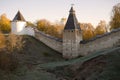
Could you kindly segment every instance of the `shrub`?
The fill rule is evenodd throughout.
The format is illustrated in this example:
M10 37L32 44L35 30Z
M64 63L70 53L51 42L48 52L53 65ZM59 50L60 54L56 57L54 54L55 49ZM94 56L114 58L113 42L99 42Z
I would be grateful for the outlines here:
M22 36L18 36L13 34L9 34L8 36L4 36L4 34L0 33L0 69L2 69L6 71L11 71L17 68L18 64L18 60L15 56L16 51L18 53L20 50L21 52L21 48L22 49L24 45L23 38ZM4 47L1 49L2 46L6 46Z
M8 53L5 53L5 51L1 51L3 52L0 52L0 68L6 71L12 71L17 68L18 64L18 62L17 58L16 58L12 55Z
M51 56L49 53L45 52L42 54L47 57Z
M5 48L6 44L5 46L6 39L5 41L5 37L0 31L0 48Z
M7 47L8 51L13 52L15 50L19 51L24 47L24 43L25 43L23 40L23 36L18 36L13 34L9 34L8 38L6 44L7 42Z

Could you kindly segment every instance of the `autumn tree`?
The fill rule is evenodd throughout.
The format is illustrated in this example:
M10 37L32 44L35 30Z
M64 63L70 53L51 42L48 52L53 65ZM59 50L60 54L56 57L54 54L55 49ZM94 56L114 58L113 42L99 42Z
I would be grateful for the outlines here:
M94 28L92 24L90 23L79 23L81 30L85 30L90 29L93 31L94 31Z
M58 33L61 34L62 34L65 26L65 24L66 20L65 22L66 18L61 18L61 20L59 21L57 21L53 24L56 28Z
M113 6L111 18L110 24L111 28L110 27L111 31L113 29L120 28L120 3L116 4L118 5Z
M35 24L29 21L27 23L27 27L35 27Z
M16 52L20 51L23 47L24 45L22 40L22 36L18 36L13 34L8 34L10 35L6 36L2 33L0 33L0 69L4 70L8 72L8 71L12 71L16 69L18 67L19 63L19 62L15 55L13 54L16 53L15 51L18 51Z
M94 28L91 23L80 23L80 26L82 30L83 40L89 40L94 37L95 37Z
M23 40L23 36L18 36L14 34L10 34L7 36L6 47L7 45L6 49L10 52L18 51L22 50L23 46L24 48L25 40Z
M11 30L10 24L10 20L6 17L6 14L2 14L0 17L0 30L4 33L9 33Z
M45 33L50 35L53 36L60 38L61 38L61 37L58 31L58 26L57 28L58 25L51 24L48 20L42 19L43 20L38 20L36 24L37 25L37 29L44 32Z
M98 24L98 25L95 30L95 34L97 35L101 35L107 32L106 22L103 20L101 20Z
M3 35L0 31L0 49L3 48L7 47L6 46L6 42L4 34Z
M38 20L36 24L37 24L37 29L41 31L46 32L47 28L50 27L50 22L44 19L40 19L42 20Z

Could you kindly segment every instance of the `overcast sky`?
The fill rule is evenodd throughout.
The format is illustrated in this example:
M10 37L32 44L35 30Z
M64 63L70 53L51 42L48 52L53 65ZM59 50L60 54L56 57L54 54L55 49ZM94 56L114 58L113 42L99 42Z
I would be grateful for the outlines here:
M120 2L120 0L0 0L0 15L4 13L6 13L8 18L12 20L19 9L27 21L33 21L31 22L41 19L46 19L52 22L59 20L64 17L67 18L68 16L71 5L71 4L75 4L74 7L78 21L82 23L93 23L91 24L96 25L98 24L100 20L106 20L104 21L109 22L111 14L112 7L116 4Z

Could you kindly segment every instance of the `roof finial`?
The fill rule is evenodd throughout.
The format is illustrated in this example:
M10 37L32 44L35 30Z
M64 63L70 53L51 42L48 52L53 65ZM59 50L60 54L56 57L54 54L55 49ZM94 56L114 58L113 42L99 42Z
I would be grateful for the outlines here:
M74 4L71 4L70 14L71 13L73 13L74 15L75 11L73 8Z
M71 7L75 6L73 5L75 4L71 4Z

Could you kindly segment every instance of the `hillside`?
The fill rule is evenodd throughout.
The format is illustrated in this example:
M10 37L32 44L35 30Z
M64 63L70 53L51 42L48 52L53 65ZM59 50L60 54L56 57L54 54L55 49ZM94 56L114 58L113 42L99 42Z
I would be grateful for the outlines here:
M23 49L20 53L21 54L17 54L17 55L20 60L21 61L25 61L25 63L36 64L44 63L49 62L59 61L63 60L61 53L59 53L57 52L45 45L43 43L32 37L27 36L23 36L24 39L22 40L26 42L25 43Z
M7 51L5 50L0 50L0 54L2 54L2 57L0 57L0 61L2 59L5 59L5 61L3 60L3 64L7 64L8 61L8 65L3 65L3 66L7 67L5 69L11 65L12 66L9 62L11 62L11 58L13 61L12 60L13 64L13 65L17 65L18 66L17 69L10 71L6 70L2 70L5 68L0 69L0 80L37 80L36 77L37 75L39 79L42 80L46 80L46 75L53 75L46 72L46 74L44 70L41 70L39 71L35 69L38 64L46 63L51 62L61 61L65 60L63 59L61 54L53 50L45 45L41 42L32 37L26 36L22 36L23 38L24 43L24 47L19 51L15 51L10 54L6 55ZM20 64L16 64L16 60L18 63ZM15 56L15 60L13 60L14 58ZM2 64L0 64L1 67ZM12 58L10 57L13 56ZM10 58L10 61L9 60Z
M63 59L61 54L57 52L46 46L41 42L32 37L27 36L23 36L24 38L25 43L23 49L20 51L13 52L13 54L11 54L17 58L19 63L17 68L15 70L9 71L4 70L0 69L0 80L120 80L120 63L119 65L120 57L120 48L118 47L116 47L100 51L99 51L87 56L74 59L70 60L65 60ZM4 53L6 52L1 52Z
M85 58L89 58L87 59L89 60L85 61L86 59L84 58L75 59L72 61L71 62L71 63L67 65L57 66L56 68L52 69L47 68L49 72L56 74L57 74L57 76L64 78L62 79L71 80L120 80L120 63L119 65L120 57L120 47L117 48L117 47L113 49L117 49L112 51L109 50L101 52L100 51L101 55L103 53L106 53L103 55L93 56L95 55L89 56ZM94 56L92 59L89 57L91 57Z

